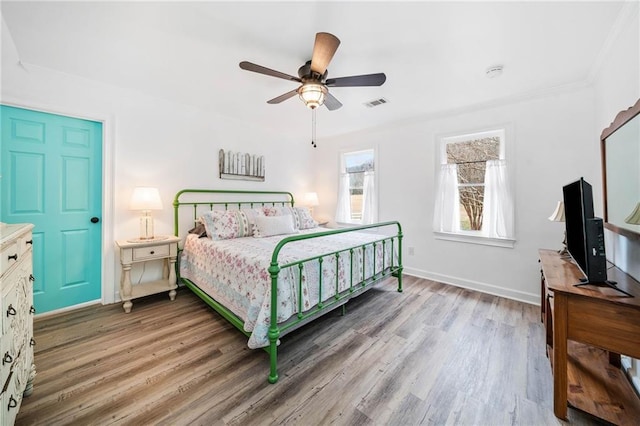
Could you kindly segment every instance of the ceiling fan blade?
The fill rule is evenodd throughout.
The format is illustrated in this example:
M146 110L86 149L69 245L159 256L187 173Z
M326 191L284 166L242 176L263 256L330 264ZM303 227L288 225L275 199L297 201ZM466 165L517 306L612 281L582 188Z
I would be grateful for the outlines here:
M277 104L282 102L296 95L298 90L299 89L295 89L295 90L290 91L268 101L266 102L269 104Z
M239 63L240 68L245 70L254 72L283 79L298 82L302 82L299 78L277 71L246 61L243 61Z
M368 86L381 86L386 80L386 75L383 73L378 73L374 74L362 75L335 78L327 79L325 85L331 87L345 87Z
M331 111L336 110L342 107L343 106L341 102L337 100L334 96L329 93L327 93L325 97L324 104L327 108L327 109Z
M311 70L321 75L322 76L340 44L340 40L335 36L329 33L319 32L316 36L311 63Z

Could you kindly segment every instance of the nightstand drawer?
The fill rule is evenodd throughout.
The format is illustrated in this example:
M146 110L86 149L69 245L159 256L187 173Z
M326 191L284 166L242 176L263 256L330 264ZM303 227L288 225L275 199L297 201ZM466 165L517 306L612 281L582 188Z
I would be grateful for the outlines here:
M133 261L145 260L159 258L166 258L170 253L170 245L166 244L152 247L142 247L133 249L132 258Z

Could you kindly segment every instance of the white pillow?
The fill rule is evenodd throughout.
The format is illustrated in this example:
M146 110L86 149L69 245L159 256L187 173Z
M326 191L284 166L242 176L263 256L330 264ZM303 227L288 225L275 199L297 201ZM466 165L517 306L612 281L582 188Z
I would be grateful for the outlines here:
M270 236L295 233L297 232L294 228L292 215L283 215L281 216L258 216L255 218L254 237L266 237Z

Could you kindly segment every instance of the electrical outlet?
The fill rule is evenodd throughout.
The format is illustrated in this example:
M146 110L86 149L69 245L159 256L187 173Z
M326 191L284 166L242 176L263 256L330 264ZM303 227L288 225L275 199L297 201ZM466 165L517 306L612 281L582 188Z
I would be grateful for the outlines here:
M408 255L413 256L415 253L415 248L413 247L408 247Z

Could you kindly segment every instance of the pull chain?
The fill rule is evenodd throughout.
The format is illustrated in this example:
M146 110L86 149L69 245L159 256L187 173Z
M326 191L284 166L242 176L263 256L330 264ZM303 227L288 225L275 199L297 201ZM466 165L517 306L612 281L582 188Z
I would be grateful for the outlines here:
M312 134L311 143L314 148L318 147L317 146L316 143L316 108L312 108Z

